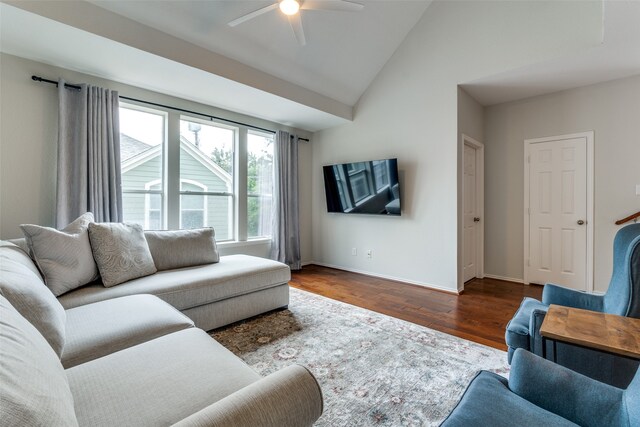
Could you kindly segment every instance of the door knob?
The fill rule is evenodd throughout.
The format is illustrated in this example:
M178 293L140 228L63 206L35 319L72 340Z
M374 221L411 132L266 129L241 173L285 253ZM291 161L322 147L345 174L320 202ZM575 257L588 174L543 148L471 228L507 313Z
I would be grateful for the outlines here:
M480 220L480 218L478 217L474 217L473 220L475 222L479 222Z
M577 223L578 225L582 225L586 223L585 222L584 220L578 220Z

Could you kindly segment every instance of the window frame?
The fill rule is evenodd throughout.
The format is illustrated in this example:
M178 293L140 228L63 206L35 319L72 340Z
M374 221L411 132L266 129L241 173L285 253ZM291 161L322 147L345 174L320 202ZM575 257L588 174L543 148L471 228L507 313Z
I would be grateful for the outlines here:
M239 145L238 141L241 128L214 120L206 120L186 114L178 114L178 146L180 143L180 129L182 121L197 123L202 125L216 127L233 131L232 152L231 164L232 163L231 183L230 187L232 191L183 191L180 184L178 203L179 214L178 221L178 229L181 229L181 210L180 196L185 195L224 196L229 198L230 202L230 208L228 211L228 217L227 226L229 234L229 238L225 239L215 239L219 242L229 242L240 241L237 225L240 220L237 205L238 194L237 193L237 183L240 171L237 164ZM178 175L181 182L188 178L181 178L181 172L178 167ZM180 154L178 154L178 164L180 161ZM198 149L198 147L193 148Z

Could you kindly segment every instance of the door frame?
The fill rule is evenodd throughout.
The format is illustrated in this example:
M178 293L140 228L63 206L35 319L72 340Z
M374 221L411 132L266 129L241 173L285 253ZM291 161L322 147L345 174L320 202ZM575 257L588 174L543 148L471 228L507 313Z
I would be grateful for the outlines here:
M464 250L465 246L464 231L464 150L465 145L472 147L476 150L476 212L481 219L478 230L476 245L476 254L477 278L484 278L484 221L485 223L484 211L484 144L462 133L461 144L461 164L460 171L462 206L462 210L460 215L462 226L461 225L462 256L462 269L461 276L463 276L464 268ZM464 277L460 277L460 281L462 285L462 290L464 287Z
M529 186L530 162L530 148L532 144L579 138L585 138L587 143L586 150L586 163L587 197L586 216L587 248L586 271L587 291L593 292L594 288L593 278L594 276L594 131L588 131L569 134L540 138L526 139L524 143L524 227L523 231L524 239L524 258L523 260L524 284L529 285L529 270L530 250L529 233L530 221L529 206L530 190Z

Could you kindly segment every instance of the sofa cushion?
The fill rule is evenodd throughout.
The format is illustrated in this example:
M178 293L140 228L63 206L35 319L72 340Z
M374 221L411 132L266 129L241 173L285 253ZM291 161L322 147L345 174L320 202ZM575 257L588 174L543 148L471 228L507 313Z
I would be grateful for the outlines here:
M523 299L522 303L512 319L508 324L506 330L505 339L508 346L514 348L522 348L528 350L530 349L530 335L529 331L530 327L530 321L532 312L536 309L546 311L548 306L535 299L527 297Z
M577 425L557 415L547 411L533 404L512 392L508 387L508 381L499 375L485 371L481 371L470 384L456 407L440 427L483 427L487 426L498 427L524 426L537 427L576 427Z
M156 338L174 332L195 326L193 321L168 304L153 295L133 295L99 302L74 308L67 311L67 340L62 357L63 367L68 368Z
M66 309L86 304L127 295L142 294L153 294L180 310L191 308L269 288L286 283L290 280L290 268L284 264L271 260L245 255L222 256L219 263L187 268L159 272L151 276L140 278L112 288L106 288L97 283L80 288L58 298Z
M65 342L65 327L66 317L64 309L50 290L45 285L39 272L29 256L17 246L7 242L0 242L0 291L9 301L15 309L33 325L46 340L59 357L62 353Z
M26 238L17 238L15 239L8 239L7 242L11 243L17 246L21 249L26 253L28 254L30 253L27 242Z
M88 225L93 222L93 214L89 212L82 215L62 230L36 225L27 224L19 225L25 236L32 257L43 275L45 283L56 296L96 280L98 276L98 271L91 250L88 233Z
M42 336L4 297L0 295L0 376L0 424L8 426L78 426L74 411L74 402L64 370L57 355Z
M101 275L103 286L110 287L137 278L152 274L157 271L141 226L137 224L111 223L92 223L89 227L89 236L94 257Z
M213 228L203 228L201 229L163 231L145 231L145 236L156 267L159 271L209 264L218 262L219 258L215 238L215 233Z
M153 340L77 366L67 370L70 386L75 398L77 418L80 424L94 427L107 426L168 426L188 416L260 379L261 377L234 355L200 329L191 328L157 338Z

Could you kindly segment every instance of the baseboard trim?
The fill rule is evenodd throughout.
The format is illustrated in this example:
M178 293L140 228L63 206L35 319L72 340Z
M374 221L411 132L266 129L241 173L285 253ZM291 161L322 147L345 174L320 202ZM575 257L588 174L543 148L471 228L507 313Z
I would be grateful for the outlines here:
M381 274L357 269L349 268L342 266L316 261L310 261L304 265L309 265L313 264L329 268L350 272L378 278L386 279L427 288L456 295L459 295L461 292L447 288L422 282L415 281L388 275Z
M485 273L484 276L486 278L494 279L512 282L520 284L524 283L523 279L520 279L503 276L490 274Z

